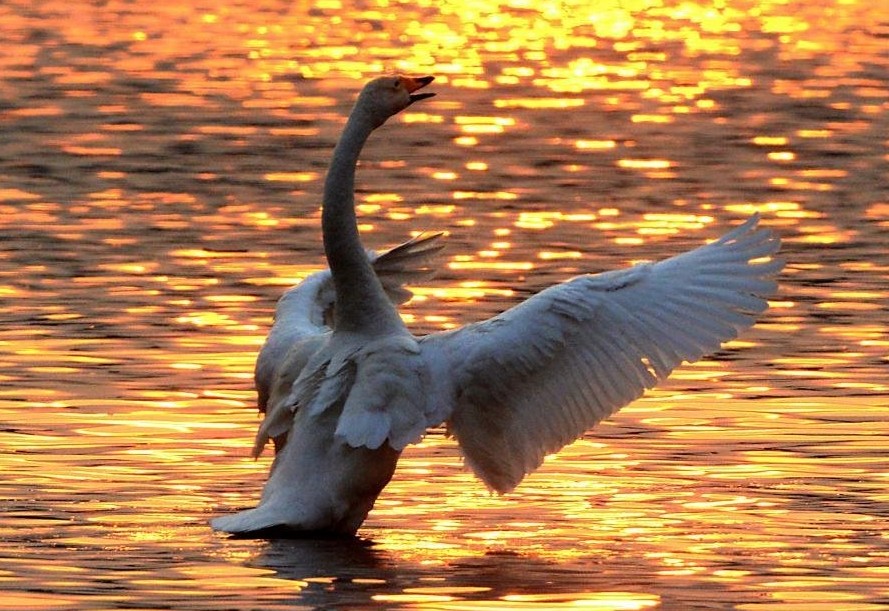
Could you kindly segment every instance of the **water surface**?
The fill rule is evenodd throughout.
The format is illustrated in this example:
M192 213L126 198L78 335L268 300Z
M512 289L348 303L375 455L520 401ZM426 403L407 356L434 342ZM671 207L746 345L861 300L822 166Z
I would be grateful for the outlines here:
M278 1L107 3L12 0L0 6L0 32L8 51L0 59L0 470L0 588L6 609L550 608L560 605L596 609L856 610L889 608L889 391L887 387L889 163L889 10L858 1L600 2L429 2L297 3ZM255 426L251 368L281 290L323 266L319 232L321 179L333 144L358 88L371 76L394 71L436 75L436 97L391 121L368 143L359 175L359 210L365 243L382 249L421 231L449 232L439 274L402 310L413 331L427 333L487 317L560 280L678 253L712 239L756 210L782 236L788 265L772 307L753 330L644 397L554 457L510 495L492 496L463 468L456 445L437 430L408 452L355 542L230 540L209 531L210 516L255 504L270 461L248 459Z

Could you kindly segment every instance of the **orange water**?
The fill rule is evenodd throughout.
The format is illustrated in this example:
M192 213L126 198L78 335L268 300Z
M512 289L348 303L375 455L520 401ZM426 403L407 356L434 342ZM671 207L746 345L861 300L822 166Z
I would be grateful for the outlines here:
M4 609L85 609L500 608L854 610L889 608L889 295L887 241L889 222L889 10L867 1L583 2L362 2L208 1L95 2L9 0L0 10L0 293L4 323L0 328L0 584ZM270 460L247 458L258 417L252 408L251 367L281 290L323 265L319 234L320 180L342 120L363 80L389 70L436 75L436 95L375 133L363 157L358 194L363 235L369 247L391 246L424 229L449 232L440 272L403 311L413 330L424 333L487 317L555 281L691 249L755 210L782 236L788 266L772 308L756 328L712 358L691 366L550 460L512 494L494 498L462 468L455 444L436 431L407 453L355 543L239 541L212 534L207 518L255 503Z

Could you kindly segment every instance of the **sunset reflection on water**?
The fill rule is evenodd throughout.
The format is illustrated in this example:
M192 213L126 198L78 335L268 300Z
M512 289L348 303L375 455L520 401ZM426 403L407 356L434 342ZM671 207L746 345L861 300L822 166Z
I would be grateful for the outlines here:
M11 52L0 58L0 287L5 323L0 329L0 469L0 591L7 609L364 607L446 609L575 607L597 609L862 610L884 608L889 598L887 283L889 62L889 8L854 0L696 3L667 0L596 2L364 2L156 2L139 4L12 0L0 6L0 31ZM392 71L435 75L436 94L374 135L362 157L357 198L362 234L368 247L385 248L426 230L448 232L439 271L402 310L412 331L426 333L483 319L560 280L678 253L702 243L754 212L782 236L787 264L780 291L756 328L715 355L677 371L671 380L553 457L511 495L493 496L463 468L456 445L437 429L408 451L356 542L238 541L211 534L209 516L255 504L271 458L248 459L256 424L251 369L281 291L324 266L319 233L321 184L333 143L364 79Z

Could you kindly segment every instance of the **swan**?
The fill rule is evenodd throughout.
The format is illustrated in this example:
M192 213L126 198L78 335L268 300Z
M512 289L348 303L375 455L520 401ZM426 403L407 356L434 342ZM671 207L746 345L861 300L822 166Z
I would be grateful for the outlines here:
M329 331L310 334L309 345L290 349L299 356L291 379L281 374L273 381L267 411L256 437L259 451L267 439L282 439L257 507L211 520L214 529L241 536L300 534L354 535L391 477L403 448L421 439L427 428L443 423L458 443L468 467L494 492L510 492L549 455L564 446L668 376L681 362L694 362L751 326L767 306L783 263L776 255L781 242L770 230L758 228L757 214L717 240L671 258L593 275L582 275L549 288L490 319L418 338L409 333L360 242L354 203L354 180L359 153L372 132L400 111L433 93L416 93L434 77L385 76L370 81L360 93L335 148L325 181L322 214L323 243L336 300Z

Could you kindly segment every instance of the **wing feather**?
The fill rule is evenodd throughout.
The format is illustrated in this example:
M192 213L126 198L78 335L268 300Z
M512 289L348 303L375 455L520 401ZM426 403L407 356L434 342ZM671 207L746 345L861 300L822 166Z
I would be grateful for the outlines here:
M421 339L421 352L450 403L444 411L449 431L459 442L469 466L494 490L507 492L541 464L544 456L561 448L668 376L680 363L695 361L752 325L777 287L774 277L784 265L775 255L780 242L770 231L757 229L757 216L722 237L702 247L656 263L641 264L628 269L579 277L548 289L489 320Z

